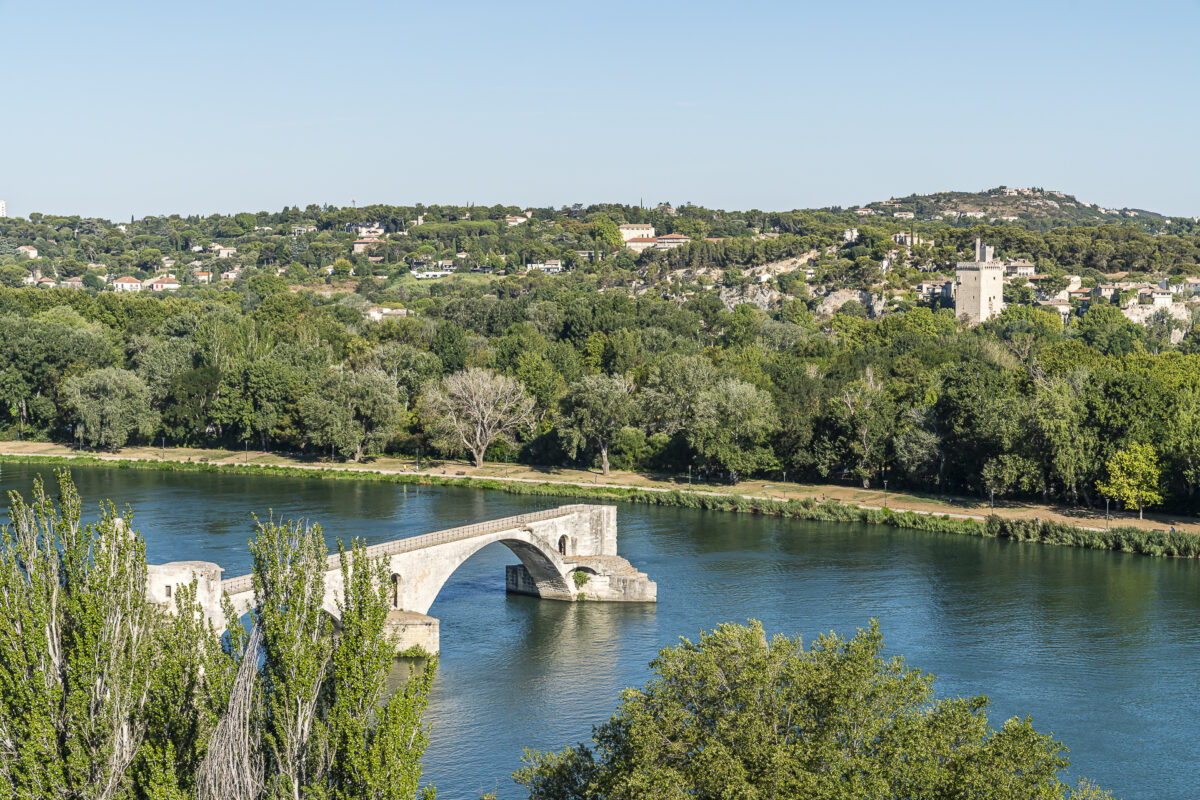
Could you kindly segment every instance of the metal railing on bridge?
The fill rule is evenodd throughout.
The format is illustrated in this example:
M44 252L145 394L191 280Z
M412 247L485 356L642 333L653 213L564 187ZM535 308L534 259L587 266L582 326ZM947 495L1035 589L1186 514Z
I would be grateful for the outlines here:
M365 554L370 558L412 551L435 545L474 537L479 535L507 530L531 523L569 515L597 507L586 504L572 504L554 508L486 521L369 546L365 550ZM252 574L222 580L222 588L225 594L233 595L253 590ZM338 569L340 565L339 555L333 554L326 559L330 570Z

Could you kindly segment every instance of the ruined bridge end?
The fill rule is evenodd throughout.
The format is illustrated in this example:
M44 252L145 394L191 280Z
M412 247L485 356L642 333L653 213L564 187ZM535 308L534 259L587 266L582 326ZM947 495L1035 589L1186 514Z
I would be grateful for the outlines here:
M366 550L368 557L387 557L393 580L391 626L400 633L399 652L415 644L432 653L438 649L438 621L426 614L446 581L473 553L493 542L504 543L521 562L506 568L506 591L565 601L656 602L657 585L618 554L616 506L576 504L504 518L370 546ZM196 579L199 602L207 618L221 631L225 625L220 601L224 594L240 616L253 605L253 583L250 574L221 581L221 567L209 562L177 562L149 567L147 596L173 610L172 591ZM337 554L329 556L324 607L334 618L343 587Z

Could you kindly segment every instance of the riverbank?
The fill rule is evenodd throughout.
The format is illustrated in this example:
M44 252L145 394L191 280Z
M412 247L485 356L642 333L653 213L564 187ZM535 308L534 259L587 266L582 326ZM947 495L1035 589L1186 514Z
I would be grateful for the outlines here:
M536 470L520 465L489 464L479 469L462 463L440 462L433 468L418 469L413 460L381 458L367 464L313 463L277 454L182 448L177 449L129 448L117 454L81 454L63 446L33 442L0 442L0 462L55 463L182 471L254 471L285 477L370 480L409 484L457 486L515 493L776 515L800 519L885 524L917 530L1001 538L1168 557L1200 558L1200 525L1194 520L1118 517L1106 530L1102 513L1096 526L1078 524L1097 516L1086 512L1017 504L998 504L994 510L960 498L933 498L836 486L746 480L737 487L683 484L681 479L615 472L607 476L575 470Z

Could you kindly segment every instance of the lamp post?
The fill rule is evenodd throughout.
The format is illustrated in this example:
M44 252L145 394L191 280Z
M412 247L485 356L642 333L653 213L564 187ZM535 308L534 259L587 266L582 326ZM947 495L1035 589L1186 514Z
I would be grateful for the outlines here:
M991 514L994 515L994 487L989 489L990 494L991 510Z
M1106 496L1106 531L1110 530L1109 529L1109 508L1110 500Z
M888 482L885 478L883 481L883 507L887 509L887 484Z

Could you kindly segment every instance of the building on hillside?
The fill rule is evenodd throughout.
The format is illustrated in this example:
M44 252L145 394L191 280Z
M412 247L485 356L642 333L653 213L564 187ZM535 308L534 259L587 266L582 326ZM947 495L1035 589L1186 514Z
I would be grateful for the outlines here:
M219 245L214 244L213 248L218 258L225 259L237 254L237 250L236 247Z
M657 241L654 245L656 249L665 250L675 249L691 242L691 238L685 235L672 233L657 237Z
M857 228L848 228L843 231L842 236L843 241L849 243L855 242L857 240L859 233Z
M517 226L526 223L530 218L526 216L509 216L505 218L506 224L510 227Z
M906 219L915 219L915 213L910 211L898 211L893 213L893 218Z
M644 251L656 247L658 240L656 237L637 237L626 240L625 245L627 248L639 254Z
M1036 273L1036 267L1034 263L1027 259L1012 259L1005 262L1005 275L1009 278L1032 278Z
M562 263L560 259L549 259L544 262L531 263L527 265L527 271L539 270L547 274L558 274L562 272Z
M212 273L207 271L195 272L194 277L198 285L199 284L210 284L212 280Z
M426 271L414 272L413 274L415 278L419 280L430 279L434 279L448 277L454 273L444 270L424 270Z
M57 287L57 283L53 278L43 277L36 280L35 285L40 288L53 288Z
M1168 290L1174 295L1178 295L1182 298L1194 297L1200 295L1200 278L1194 277L1189 277L1183 278L1176 277L1172 278L1164 278L1159 284L1159 288Z
M380 242L379 238L375 236L365 236L362 238L358 239L353 243L352 250L352 254L360 254L366 252L368 248L372 247Z
M917 285L916 291L919 296L930 299L941 298L949 299L953 297L955 282L947 280L945 281L925 281Z
M1044 309L1057 312L1064 324L1069 320L1073 310L1069 300L1058 298L1048 300L1037 301L1037 306Z
M292 227L291 231L293 236L298 236L307 233L315 232L318 228L314 225L298 225Z
M367 318L377 322L389 318L403 317L408 315L408 309L402 308L368 307L364 313Z
M38 251L36 247L29 245L17 247L17 253L21 256L32 259L38 259Z
M113 281L113 287L115 292L140 292L143 287L142 282L137 279L130 276L124 276L118 278Z
M59 284L62 288L74 289L78 290L84 288L83 280L82 277L76 276L61 280Z
M861 216L871 216L876 214L877 212L873 209L865 207L861 207L856 209L855 208L855 213Z
M656 235L653 225L641 223L625 223L617 226L624 242L627 243L634 239L639 239L654 238Z
M179 289L181 284L172 274L165 276L160 276L155 278L150 281L150 288L154 291L158 292L165 291L175 291Z
M979 238L975 241L975 260L971 262L958 262L956 270L955 303L955 314L972 325L984 322L1000 314L1003 308L1003 285L1004 265L993 258L994 248L983 244Z
M932 240L924 239L919 235L906 231L902 231L892 235L891 238L895 243L908 248L923 244L932 245Z

